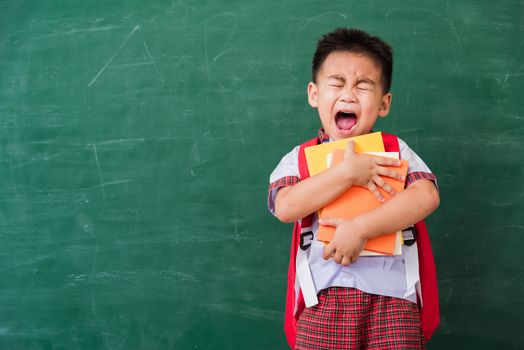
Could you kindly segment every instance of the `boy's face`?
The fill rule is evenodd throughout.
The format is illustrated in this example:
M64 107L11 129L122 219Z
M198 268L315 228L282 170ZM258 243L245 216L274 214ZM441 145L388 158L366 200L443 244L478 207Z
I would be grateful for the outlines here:
M318 109L322 125L325 131L332 139L337 140L369 133L378 117L385 117L389 112L392 97L390 93L384 94L381 79L381 69L372 59L365 55L348 52L333 52L326 58L317 74L317 83L310 82L308 86L308 100L311 106Z

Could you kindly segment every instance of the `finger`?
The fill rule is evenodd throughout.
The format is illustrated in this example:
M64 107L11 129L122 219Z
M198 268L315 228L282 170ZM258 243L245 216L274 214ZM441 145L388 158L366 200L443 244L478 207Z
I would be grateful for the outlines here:
M326 260L328 260L333 257L334 254L336 249L334 247L332 244L328 244L324 249L323 252L323 258Z
M346 146L346 152L355 153L355 145L354 141L349 141Z
M341 265L346 266L347 266L352 262L351 257L347 257L345 256L342 258Z
M385 200L375 184L376 183L371 182L369 183L368 183L367 187L377 199L381 202L385 202Z
M379 176L375 176L374 175L373 180L375 183L377 185L382 188L388 193L392 196L396 193L395 189L387 182Z
M322 218L324 219L319 219L319 224L326 226L329 226L336 227L340 224L341 220L342 219L336 218Z
M341 264L343 257L343 255L339 253L335 253L334 260L337 264Z
M373 159L377 165L384 166L399 166L402 164L400 160L399 159L389 158L390 157L373 156Z
M344 158L346 158L350 155L354 155L355 153L355 145L353 141L349 141L346 146L345 152L344 154Z
M381 167L381 168L378 169L378 174L382 176L386 176L403 182L404 178L399 172L389 169Z
M351 263L353 263L357 262L358 258L359 260L359 255L356 255L350 258Z

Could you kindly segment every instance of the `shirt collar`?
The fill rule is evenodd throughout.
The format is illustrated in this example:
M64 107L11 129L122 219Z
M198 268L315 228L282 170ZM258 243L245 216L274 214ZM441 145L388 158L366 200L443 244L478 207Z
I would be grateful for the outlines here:
M320 142L320 143L329 142L330 140L330 139L329 135L326 134L323 128L320 128L318 131L318 138Z
M332 140L327 133L326 134L323 128L321 128L318 130L318 134L317 136L321 144L322 143L328 142L332 141ZM371 130L370 133L372 133L375 131Z

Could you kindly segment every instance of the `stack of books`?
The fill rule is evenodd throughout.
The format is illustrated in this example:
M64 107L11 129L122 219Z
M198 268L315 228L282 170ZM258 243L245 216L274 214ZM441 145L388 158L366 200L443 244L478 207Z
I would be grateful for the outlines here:
M305 149L305 153L309 172L313 176L335 165L343 159L347 143L352 140L355 144L355 153L365 153L374 156L389 157L399 159L400 155L396 152L385 152L381 132L368 134L309 147ZM361 214L374 209L382 204L366 187L352 186L344 193L319 211L319 218L353 218ZM401 255L402 239L402 232L398 231L383 235L369 240L360 256L382 256ZM328 244L336 231L334 227L320 225L317 239ZM403 191L405 182L387 177L381 177L387 182L398 192ZM401 160L402 164L400 167L389 167L406 177L409 163L405 160ZM379 190L387 201L391 196L380 188Z

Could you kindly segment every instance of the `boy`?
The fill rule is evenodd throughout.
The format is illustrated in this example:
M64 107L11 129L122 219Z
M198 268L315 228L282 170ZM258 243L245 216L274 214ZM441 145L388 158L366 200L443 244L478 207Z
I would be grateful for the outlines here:
M291 298L288 287L288 303L292 302L291 312L295 317L290 324L288 314L286 320L286 334L291 347L295 347L294 322L299 315L296 325L296 349L395 349L424 348L415 283L407 272L413 269L413 250L416 264L416 246L403 245L403 256L381 257L358 257L368 239L410 227L432 213L439 206L439 197L435 177L424 163L402 140L398 139L400 158L410 161L405 190L397 194L379 175L400 179L400 175L384 166L397 166L401 163L397 160L355 154L353 142L348 143L343 161L315 176L305 178L298 167L303 167L303 147L298 146L285 156L271 175L268 204L270 211L282 222L295 222L302 227L297 262L297 280L291 294L300 289L308 307L302 313L295 301L297 295ZM392 97L390 90L392 71L392 50L387 43L360 30L340 28L320 38L313 60L313 80L308 86L308 103L318 110L322 126L315 144L369 133L378 117L385 117L389 113ZM352 219L328 218L319 223L336 227L334 238L327 246L315 239L318 227L317 211L338 197L351 186L365 186L383 203L379 208ZM379 187L394 196L386 202L378 190ZM304 231L304 226L310 226L313 233ZM292 257L290 265L294 271L295 263Z

